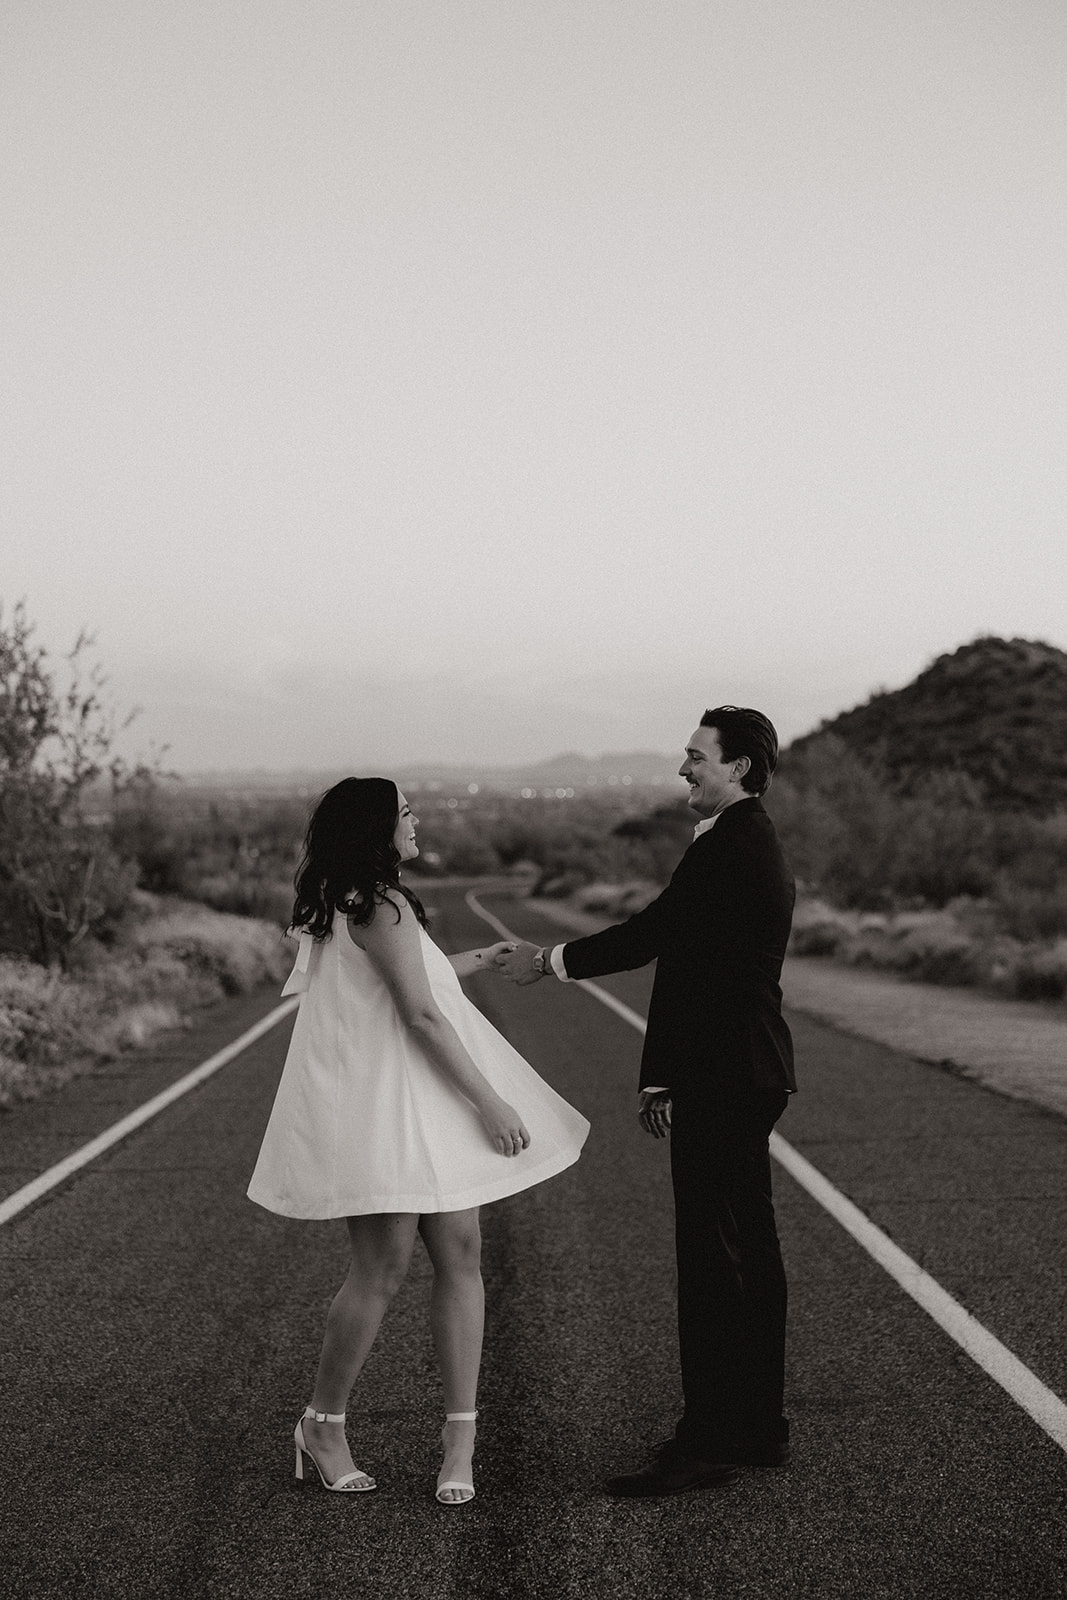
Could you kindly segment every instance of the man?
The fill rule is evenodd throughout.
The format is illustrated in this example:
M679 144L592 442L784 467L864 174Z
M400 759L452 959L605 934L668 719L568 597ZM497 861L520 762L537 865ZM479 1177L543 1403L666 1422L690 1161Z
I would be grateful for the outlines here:
M772 823L761 802L777 762L778 740L771 722L757 710L725 706L706 711L689 742L680 772L690 786L689 806L703 820L665 890L648 907L623 923L547 951L524 941L500 963L517 983L588 978L657 962L641 1066L639 1119L656 1138L670 1132L678 1275L678 1327L684 1410L675 1434L643 1469L609 1479L605 1486L612 1495L655 1496L729 1482L743 1466L778 1466L788 1459L788 1424L783 1415L786 1284L773 1212L768 1138L795 1087L791 1037L781 1014L780 971L790 929L795 890Z

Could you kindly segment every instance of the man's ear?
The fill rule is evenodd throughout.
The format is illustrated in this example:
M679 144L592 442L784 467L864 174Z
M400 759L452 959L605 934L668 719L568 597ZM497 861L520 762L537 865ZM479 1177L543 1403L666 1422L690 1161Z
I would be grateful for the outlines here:
M731 776L739 782L746 776L752 765L750 758L746 757L738 757L732 765Z

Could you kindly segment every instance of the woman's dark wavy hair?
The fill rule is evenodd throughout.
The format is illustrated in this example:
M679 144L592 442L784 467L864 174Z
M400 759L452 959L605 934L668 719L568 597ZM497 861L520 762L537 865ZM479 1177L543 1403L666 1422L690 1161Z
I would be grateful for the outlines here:
M393 842L399 814L398 788L392 780L377 777L365 778L347 777L325 792L312 811L305 836L303 855L295 879L296 894L290 927L311 933L317 940L330 937L335 911L352 918L358 927L369 924L379 904L390 903L399 917L400 911L391 895L401 895L411 906L421 925L426 926L426 914L417 896L399 882L400 855Z

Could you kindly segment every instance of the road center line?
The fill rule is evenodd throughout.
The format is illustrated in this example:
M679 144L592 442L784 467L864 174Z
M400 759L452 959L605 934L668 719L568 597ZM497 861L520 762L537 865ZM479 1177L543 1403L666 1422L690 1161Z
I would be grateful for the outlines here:
M1067 1452L1067 1405L926 1272L902 1250L853 1203L780 1135L771 1133L770 1153L800 1186L827 1211L929 1316L1063 1449ZM606 991L585 979L574 982L608 1007L643 1035L645 1020ZM472 890L465 896L468 906L504 939L520 938L480 904Z
M0 1202L0 1225L7 1222L52 1189L214 1074L291 1013L298 1005L298 997L291 997L276 1007L235 1040L115 1124Z

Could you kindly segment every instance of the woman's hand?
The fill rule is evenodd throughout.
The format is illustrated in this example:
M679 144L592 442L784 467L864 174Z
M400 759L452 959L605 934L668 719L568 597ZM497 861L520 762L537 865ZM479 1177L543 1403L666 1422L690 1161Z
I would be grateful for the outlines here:
M514 942L500 941L493 945L469 950L450 955L448 959L454 970L460 978L468 978L479 972L487 970L501 971L500 964L515 948Z
M505 1156L515 1156L530 1145L530 1136L517 1111L497 1096L480 1110L481 1118L495 1148Z
M513 941L501 940L477 953L482 957L481 964L488 968L500 969L501 958L515 951L515 945Z

